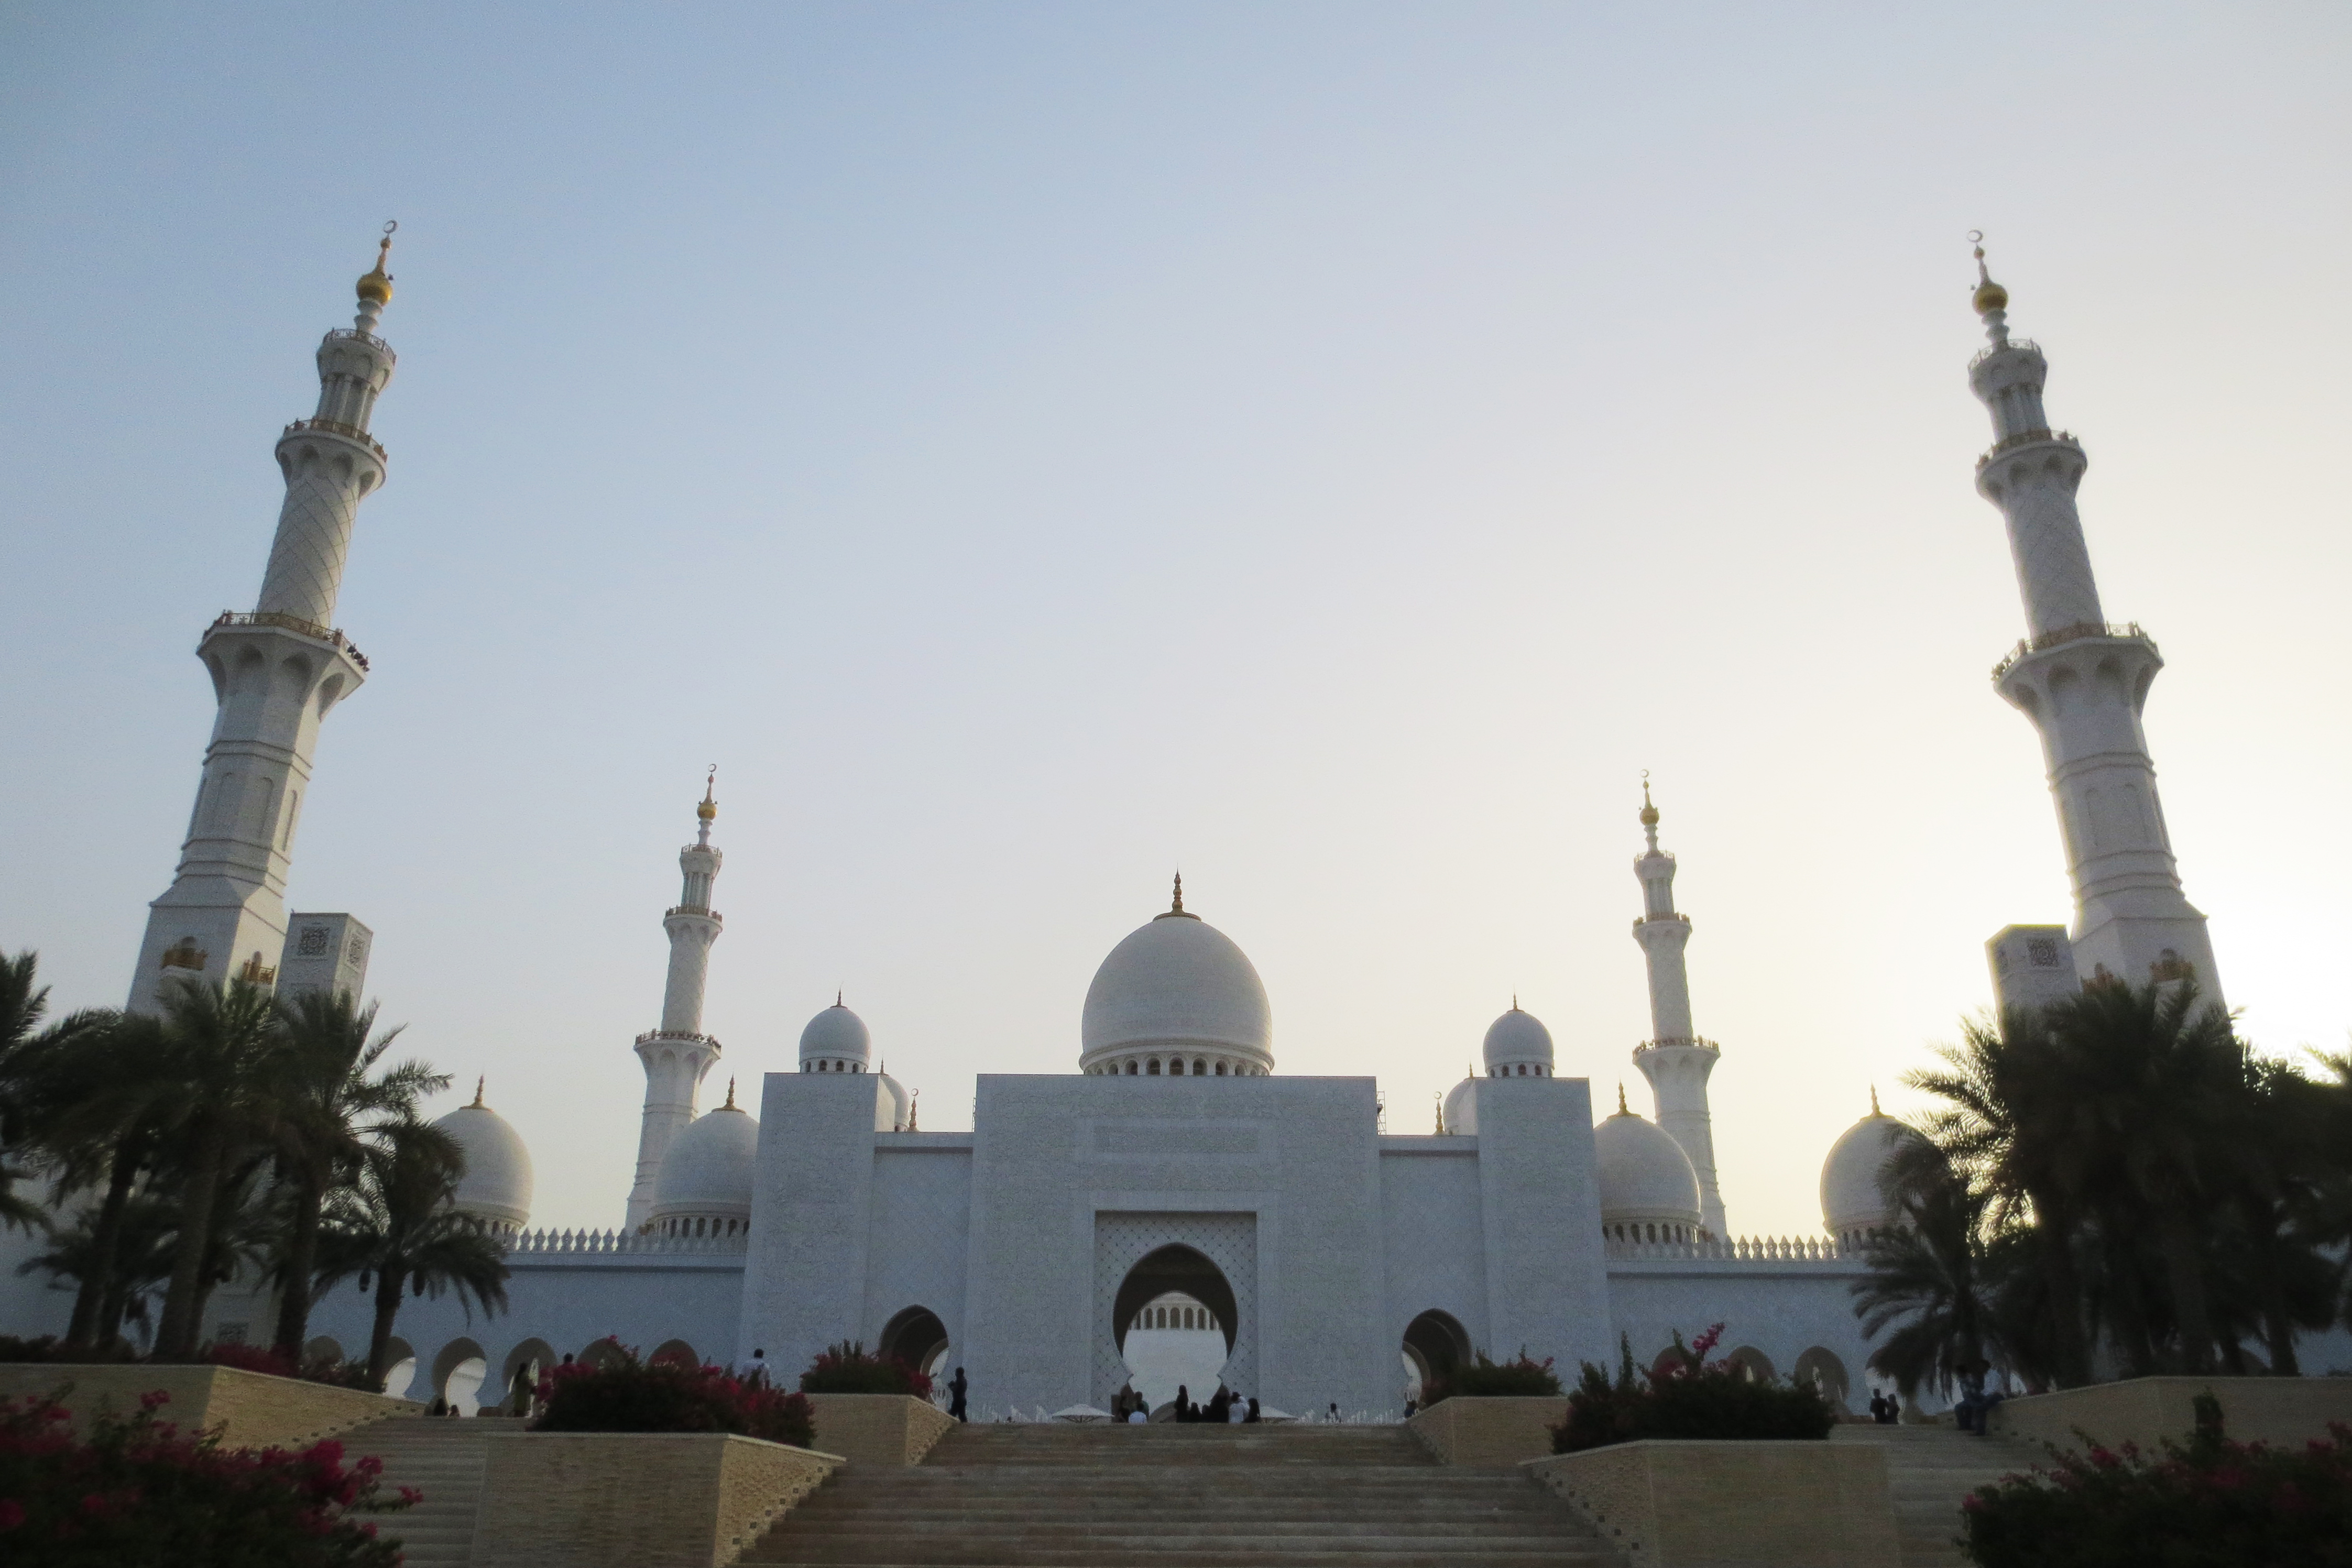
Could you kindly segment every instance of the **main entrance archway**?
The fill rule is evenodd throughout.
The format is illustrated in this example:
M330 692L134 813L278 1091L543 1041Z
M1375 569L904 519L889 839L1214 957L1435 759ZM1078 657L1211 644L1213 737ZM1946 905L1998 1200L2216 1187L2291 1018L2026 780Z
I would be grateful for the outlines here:
M1111 1396L1131 1375L1125 1355L1126 1340L1142 1309L1162 1297L1179 1295L1198 1303L1223 1340L1226 1354L1221 1378L1227 1386L1244 1395L1256 1395L1256 1217L1253 1213L1097 1213L1096 1240L1096 1310L1091 1404L1107 1408ZM1214 1392L1213 1388L1190 1390L1196 1400Z

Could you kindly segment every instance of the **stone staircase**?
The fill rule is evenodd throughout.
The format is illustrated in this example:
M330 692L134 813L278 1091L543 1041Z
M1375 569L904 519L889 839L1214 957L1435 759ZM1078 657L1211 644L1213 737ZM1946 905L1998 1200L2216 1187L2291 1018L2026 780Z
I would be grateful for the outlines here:
M342 1434L347 1463L369 1454L383 1459L383 1483L388 1495L403 1485L418 1489L425 1498L416 1507L373 1517L381 1534L403 1542L404 1568L465 1568L468 1564L486 1469L486 1446L494 1433L521 1429L521 1421L498 1418L443 1419L409 1416L383 1418Z
M1559 1568L1618 1563L1617 1555L1564 1504L1517 1471L1440 1467L1400 1427L1166 1425L964 1426L946 1436L920 1466L901 1469L845 1469L745 1552L741 1563L854 1565L869 1568L982 1563L1039 1568Z
M1872 1444L1884 1451L1901 1546L1903 1568L1965 1568L1967 1561L1955 1542L1961 1532L1961 1502L1969 1493L2008 1474L2027 1470L2044 1458L2039 1450L2020 1443L1964 1434L1948 1426L1885 1426L1856 1424L1837 1427L1831 1441Z

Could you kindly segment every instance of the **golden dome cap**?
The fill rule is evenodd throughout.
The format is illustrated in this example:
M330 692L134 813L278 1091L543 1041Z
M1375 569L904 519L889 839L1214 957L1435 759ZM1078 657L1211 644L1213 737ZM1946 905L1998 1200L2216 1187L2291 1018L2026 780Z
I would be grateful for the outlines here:
M714 796L716 766L712 765L707 780L705 799L696 808L698 818L706 823L715 820L717 810Z
M1972 296L1972 307L1980 317L1992 311L2005 309L2010 299L2006 289L1990 277L1985 260L1981 231L1971 231L1971 240L1976 242L1973 255L1979 266L1979 282Z
M392 235L398 225L394 223L388 223L380 244L379 256L374 269L359 278L356 285L357 298L364 301L372 301L380 307L388 304L393 296L392 278L386 268Z
M1639 821L1645 828L1656 826L1660 820L1660 814L1651 800L1647 774L1645 769L1643 782L1644 803L1639 814Z

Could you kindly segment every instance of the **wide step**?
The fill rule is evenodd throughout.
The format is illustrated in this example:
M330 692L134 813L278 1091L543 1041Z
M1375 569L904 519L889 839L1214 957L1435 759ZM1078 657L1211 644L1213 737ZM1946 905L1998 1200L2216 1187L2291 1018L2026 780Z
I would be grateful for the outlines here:
M1962 1501L1971 1492L2007 1475L2029 1470L2044 1456L2022 1444L1965 1434L1948 1427L1887 1427L1848 1424L1833 1430L1832 1441L1871 1443L1884 1452L1904 1568L1964 1568L1966 1561L1957 1543L1962 1529Z
M942 1568L982 1564L1024 1568L1517 1568L1616 1563L1615 1554L1561 1502L1517 1475L1438 1467L1401 1428L1162 1427L961 1427L946 1437L919 1468L844 1472L780 1522L740 1560L747 1563L833 1564L860 1568Z
M347 1463L370 1454L383 1460L383 1482L387 1494L404 1485L422 1491L425 1499L415 1507L373 1517L382 1536L402 1543L404 1568L468 1568L487 1467L487 1445L495 1433L519 1428L520 1422L493 1418L445 1419L392 1416L343 1434Z

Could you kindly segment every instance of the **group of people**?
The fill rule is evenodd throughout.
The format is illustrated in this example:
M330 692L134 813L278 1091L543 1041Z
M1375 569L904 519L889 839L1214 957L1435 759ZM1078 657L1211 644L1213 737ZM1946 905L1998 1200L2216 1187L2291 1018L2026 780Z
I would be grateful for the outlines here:
M2007 1396L1998 1386L1988 1391L1987 1381L1993 1369L1989 1361L1980 1360L1961 1365L1958 1375L1962 1396L1953 1407L1955 1425L1959 1431L1979 1436L1988 1436L1988 1415ZM1902 1405L1895 1395L1874 1390L1869 1407L1874 1423L1895 1426L1901 1419Z
M1194 1403L1186 1385L1180 1385L1170 1409L1172 1421L1185 1423L1246 1424L1261 1421L1259 1402L1229 1390L1222 1385L1206 1404ZM1147 1397L1128 1384L1114 1396L1112 1405L1113 1418L1122 1424L1143 1424L1150 1418L1150 1407Z

